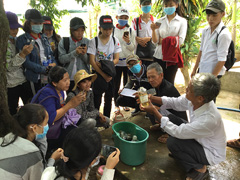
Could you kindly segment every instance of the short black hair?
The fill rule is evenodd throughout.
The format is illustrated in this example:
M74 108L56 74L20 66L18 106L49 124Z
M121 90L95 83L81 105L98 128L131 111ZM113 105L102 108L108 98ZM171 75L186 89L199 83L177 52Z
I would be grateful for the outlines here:
M54 68L53 66L49 72L48 77L48 83L52 85L53 85L53 82L57 83L61 80L63 79L64 75L67 71L66 69L60 66L54 66Z

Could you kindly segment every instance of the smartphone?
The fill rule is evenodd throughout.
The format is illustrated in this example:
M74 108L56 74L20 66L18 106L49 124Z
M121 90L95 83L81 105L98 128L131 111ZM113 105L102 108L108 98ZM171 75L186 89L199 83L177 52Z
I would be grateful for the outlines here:
M126 37L129 35L129 31L125 31L124 34L125 38Z
M86 44L81 44L81 47L86 47Z
M159 27L160 27L161 23L159 22L154 23Z
M108 157L112 152L116 151L116 147L111 146L107 145L103 145L101 153L105 158L109 158Z
M35 40L32 39L30 42L30 45L31 43L34 47L35 43Z

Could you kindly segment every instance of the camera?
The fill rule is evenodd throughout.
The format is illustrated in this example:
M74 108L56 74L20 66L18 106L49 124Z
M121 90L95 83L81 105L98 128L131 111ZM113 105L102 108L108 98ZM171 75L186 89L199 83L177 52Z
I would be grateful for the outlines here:
M116 147L111 146L107 145L103 145L101 153L105 158L109 158L108 157L112 152L116 151Z
M86 44L81 44L80 46L82 47L86 47Z

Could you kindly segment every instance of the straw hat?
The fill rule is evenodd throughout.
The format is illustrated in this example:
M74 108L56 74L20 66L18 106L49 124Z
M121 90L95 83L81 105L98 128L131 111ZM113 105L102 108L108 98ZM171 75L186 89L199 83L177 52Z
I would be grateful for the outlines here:
M96 80L97 76L96 74L89 74L84 70L80 70L75 74L74 79L75 84L73 89L71 90L75 90L77 86L77 84L81 81L90 77L92 77L91 82L94 82Z

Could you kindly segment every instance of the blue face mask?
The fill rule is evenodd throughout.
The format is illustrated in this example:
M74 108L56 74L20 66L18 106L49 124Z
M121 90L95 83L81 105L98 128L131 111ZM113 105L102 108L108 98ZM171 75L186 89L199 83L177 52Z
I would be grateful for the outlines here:
M172 15L176 10L176 7L174 6L172 7L168 7L164 8L164 12L168 15Z
M141 7L142 11L146 14L149 13L151 9L151 5L145 5L147 6L143 6Z
M34 33L38 33L37 34L42 32L43 27L42 23L41 25L32 25L32 30Z
M9 35L9 39L17 40L15 39L18 37L12 37L14 36Z
M46 135L49 129L48 123L45 127L44 125L44 129L42 134L36 134L35 140L43 139Z
M128 20L118 19L118 22L120 26L125 26L128 22Z
M135 65L131 68L130 69L131 72L135 74L139 73L141 70L141 65L139 63Z

